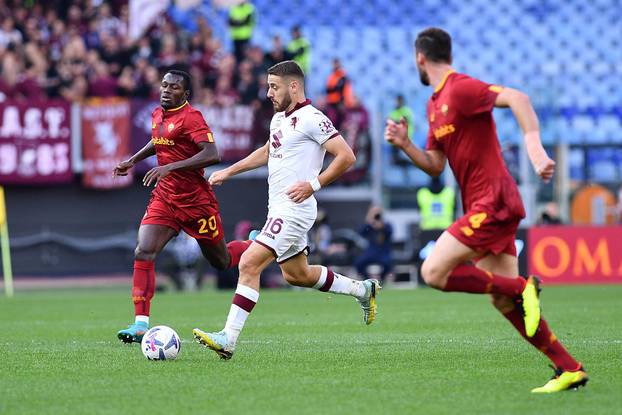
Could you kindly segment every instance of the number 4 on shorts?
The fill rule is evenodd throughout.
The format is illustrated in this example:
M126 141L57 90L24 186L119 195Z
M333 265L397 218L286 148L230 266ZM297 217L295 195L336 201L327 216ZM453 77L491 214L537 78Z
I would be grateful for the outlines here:
M467 236L472 236L474 233L473 229L477 229L481 227L482 222L486 219L487 215L485 212L474 214L469 217L468 220L471 226L464 226L459 229Z

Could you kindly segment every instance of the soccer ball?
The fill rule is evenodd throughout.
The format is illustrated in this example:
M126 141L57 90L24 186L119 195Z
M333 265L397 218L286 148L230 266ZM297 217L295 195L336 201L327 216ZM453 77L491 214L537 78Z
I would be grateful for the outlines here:
M172 328L165 326L155 326L146 332L141 342L141 350L145 357L150 360L171 360L176 358L181 348L181 343L178 335Z

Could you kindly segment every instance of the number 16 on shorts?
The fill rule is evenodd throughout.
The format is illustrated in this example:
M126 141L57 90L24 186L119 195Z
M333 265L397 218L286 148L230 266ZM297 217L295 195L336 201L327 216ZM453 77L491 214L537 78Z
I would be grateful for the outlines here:
M266 223L262 229L261 233L273 239L280 233L283 227L283 219L280 218L268 217Z

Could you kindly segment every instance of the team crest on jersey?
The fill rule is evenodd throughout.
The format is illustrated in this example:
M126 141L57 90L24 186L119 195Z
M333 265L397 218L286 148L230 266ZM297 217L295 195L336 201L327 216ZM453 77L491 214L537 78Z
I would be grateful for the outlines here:
M441 111L444 116L447 116L448 110L448 106L447 104L443 104L441 107Z
M296 127L296 125L298 121L297 117L292 117L291 120L291 125L294 130Z
M169 133L175 128L175 125L173 123L169 123L167 128Z
M321 121L319 125L320 131L325 134L327 134L335 130L335 129L331 121L327 119L322 121Z

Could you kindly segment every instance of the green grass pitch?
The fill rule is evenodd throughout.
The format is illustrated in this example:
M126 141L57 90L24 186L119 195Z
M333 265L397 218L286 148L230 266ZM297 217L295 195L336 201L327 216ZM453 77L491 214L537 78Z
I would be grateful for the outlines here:
M212 352L192 341L191 328L221 329L233 293L208 291L189 294L157 294L152 309L152 324L168 324L180 334L184 344L176 361L153 362L145 359L136 345L123 345L115 338L116 331L128 323L131 313L129 290L113 289L34 292L21 292L13 299L0 298L0 414L119 414L124 413L171 414L444 414L622 414L622 286L579 286L575 287L545 287L542 297L544 315L557 335L584 364L592 378L585 389L546 396L529 394L531 388L542 385L551 375L547 360L519 337L510 325L492 308L485 296L446 294L428 289L383 291L379 298L380 314L373 326L364 326L358 305L350 298L309 291L264 290L245 328L232 361L222 361Z

